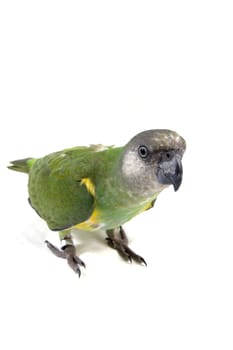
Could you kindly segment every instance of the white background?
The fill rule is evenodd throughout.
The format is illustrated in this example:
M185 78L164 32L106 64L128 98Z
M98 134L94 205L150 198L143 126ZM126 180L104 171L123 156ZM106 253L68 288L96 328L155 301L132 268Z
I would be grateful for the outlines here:
M233 349L233 281L232 178L232 128L230 124L233 114L233 14L231 1L48 1L7 1L0 4L0 54L1 176L1 273L0 304L1 332L0 341L2 349L159 349ZM152 128L168 128L178 131L187 141L187 151L184 158L184 182L177 194L170 189L161 194L153 210L140 215L125 226L131 240L130 246L145 258L148 264L147 268L123 262L116 252L105 245L104 234L79 233L76 238L81 242L77 250L87 266L80 279L67 267L66 263L50 254L42 243L46 237L58 244L56 233L51 233L27 203L27 175L8 171L6 167L10 160L32 156L37 157L71 146L97 143L123 145L138 132Z

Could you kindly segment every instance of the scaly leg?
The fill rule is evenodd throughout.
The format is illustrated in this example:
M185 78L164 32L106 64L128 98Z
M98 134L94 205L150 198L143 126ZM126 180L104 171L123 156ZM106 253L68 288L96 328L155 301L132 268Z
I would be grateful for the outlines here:
M62 244L61 250L56 247L52 244L46 240L45 242L47 246L53 254L60 258L66 259L68 264L73 270L76 274L77 272L80 278L81 273L80 266L84 267L85 269L85 265L84 263L76 254L75 246L74 245L70 231L61 231L59 234Z
M110 247L111 247L117 250L120 255L125 259L130 261L131 262L133 260L139 263L143 264L147 266L146 262L143 258L132 251L128 246L128 240L125 232L121 226L114 229L108 230L106 232L108 237L106 239Z

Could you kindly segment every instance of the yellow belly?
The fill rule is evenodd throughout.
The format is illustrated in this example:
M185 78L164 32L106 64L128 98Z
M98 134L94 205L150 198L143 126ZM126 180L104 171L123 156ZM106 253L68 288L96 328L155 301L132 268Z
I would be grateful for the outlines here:
M87 231L95 231L101 229L102 229L106 226L103 217L103 212L101 216L100 214L100 210L96 209L95 208L92 214L89 219L85 221L74 226L74 228ZM147 210L152 207L151 202L150 200L149 202L145 204L136 212L135 212L133 216L135 216L146 210Z
M79 230L94 231L104 227L104 223L99 222L100 214L99 210L95 208L92 214L89 219L85 221L74 226L74 228L81 229Z

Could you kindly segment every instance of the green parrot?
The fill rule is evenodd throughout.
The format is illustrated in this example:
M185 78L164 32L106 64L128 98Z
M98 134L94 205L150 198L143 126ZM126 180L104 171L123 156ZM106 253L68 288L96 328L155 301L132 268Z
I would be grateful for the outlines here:
M58 231L62 245L60 250L46 240L47 247L57 256L66 259L70 267L80 276L82 267L86 267L84 263L76 254L71 232L73 228L89 231L105 230L107 235L106 240L111 247L117 250L122 257L131 262L132 260L146 265L145 260L131 250L128 246L128 240L122 225L140 213L153 207L155 201L159 193L172 184L176 192L182 183L182 157L186 147L185 140L175 132L170 130L157 129L142 132L133 137L124 147L108 147L100 145L92 145L88 147L76 147L53 153L41 158L28 158L20 160L12 161L8 168L17 171L27 173L29 177L28 187L29 195L29 202L41 218L45 220L49 228L54 231Z

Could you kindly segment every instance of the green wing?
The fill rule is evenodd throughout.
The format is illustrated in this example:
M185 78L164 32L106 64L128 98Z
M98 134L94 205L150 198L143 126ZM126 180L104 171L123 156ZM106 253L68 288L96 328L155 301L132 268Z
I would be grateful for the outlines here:
M97 154L92 147L78 147L51 154L36 161L31 169L29 177L29 188L30 204L36 211L47 223L51 230L63 230L78 224L88 219L93 211L94 207L94 198L82 182L82 178L92 178L95 161L95 154Z

